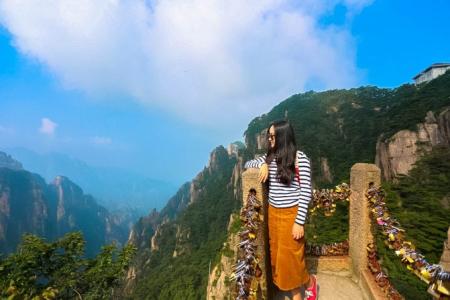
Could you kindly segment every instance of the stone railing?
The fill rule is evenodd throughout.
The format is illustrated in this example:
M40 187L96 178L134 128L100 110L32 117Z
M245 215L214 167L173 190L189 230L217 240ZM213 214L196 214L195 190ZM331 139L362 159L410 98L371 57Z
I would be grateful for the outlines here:
M326 257L308 257L307 262L308 268L312 274L319 272L349 277L358 284L366 299L386 299L386 297L374 280L368 268L367 246L373 239L371 232L370 219L369 211L365 193L370 183L380 186L381 178L381 173L379 168L373 164L357 163L351 168L350 181L350 188L352 193L350 197L349 220L349 255L344 256ZM261 291L256 299L275 299L273 292L275 289L272 284L270 262L270 256L268 248L267 211L267 193L263 184L259 183L258 169L247 169L242 175L243 204L245 205L250 191L255 191L258 199L263 203L264 226L257 239L258 249L260 257L264 257L264 263L260 264L261 269L264 277L261 281Z
M259 213L262 217L261 225L257 230L255 243L257 247L256 248L255 255L259 260L259 266L262 272L262 276L258 280L258 285L259 285L256 299L271 299L272 288L271 285L271 274L268 233L268 224L267 220L268 214L267 192L265 186L259 182L259 169L247 169L242 175L243 204L243 208L247 207L247 201L249 198L249 194L253 193L257 200L261 202L261 208Z
M352 279L360 286L361 290L367 299L388 299L375 281L368 268L367 245L373 242L373 236L371 230L371 222L368 202L366 196L366 192L370 184L380 187L381 181L381 171L375 164L357 163L352 166L350 174L350 187L351 191L349 213L349 255L351 263Z

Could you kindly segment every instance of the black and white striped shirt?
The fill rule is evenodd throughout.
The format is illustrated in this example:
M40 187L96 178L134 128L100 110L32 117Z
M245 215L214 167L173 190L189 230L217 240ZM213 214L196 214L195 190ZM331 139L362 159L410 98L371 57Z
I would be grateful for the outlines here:
M312 198L311 175L310 159L301 151L297 151L297 158L299 166L300 185L296 176L290 185L282 184L277 178L277 165L275 159L272 160L269 165L269 203L273 206L279 208L284 208L291 207L298 204L298 212L295 221L298 224L302 225L305 223L308 210L309 203ZM245 162L245 168L260 168L263 163L265 163L266 155L264 155L256 159Z

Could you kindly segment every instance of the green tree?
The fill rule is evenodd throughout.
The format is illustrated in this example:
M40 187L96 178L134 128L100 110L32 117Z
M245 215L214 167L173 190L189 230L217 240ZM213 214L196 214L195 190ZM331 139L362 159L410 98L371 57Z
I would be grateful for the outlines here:
M54 242L46 242L41 238L31 234L24 235L16 253L11 254L7 257L0 260L0 296L9 299L53 299L58 298L71 299L103 299L110 298L114 288L119 286L122 277L135 253L135 248L131 245L127 245L120 251L114 244L105 246L95 258L89 259L84 257L85 242L81 232L71 232Z

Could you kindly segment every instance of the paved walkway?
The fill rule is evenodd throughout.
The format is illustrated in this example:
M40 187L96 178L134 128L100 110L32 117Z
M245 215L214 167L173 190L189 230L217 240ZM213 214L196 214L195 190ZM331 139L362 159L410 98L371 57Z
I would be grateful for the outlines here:
M318 293L318 299L323 300L360 300L364 299L363 295L357 284L355 283L348 277L332 275L331 274L317 273L317 281L319 286ZM290 294L288 293L279 292L274 300L286 300L291 299ZM303 294L302 292L302 298L304 299Z

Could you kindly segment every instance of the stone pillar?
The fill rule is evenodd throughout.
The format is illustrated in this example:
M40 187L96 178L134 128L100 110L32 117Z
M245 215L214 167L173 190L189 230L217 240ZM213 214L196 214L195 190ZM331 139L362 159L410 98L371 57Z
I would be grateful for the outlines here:
M256 242L257 248L256 253L260 260L259 265L262 271L262 275L259 281L260 287L261 288L257 295L257 300L266 299L272 299L271 295L272 291L271 285L271 275L270 258L268 236L268 224L267 219L268 209L267 192L264 185L259 182L259 169L250 168L242 173L243 208L247 203L247 199L250 191L254 190L256 193L256 198L262 202L262 209L261 213L264 218L258 230Z
M442 255L440 260L440 264L443 268L445 271L450 272L450 228L449 226L448 232L448 236L447 240L444 243L444 247Z
M358 281L361 279L361 275L367 268L368 261L366 248L368 243L372 241L373 239L370 228L371 221L370 220L368 205L365 195L370 183L374 183L376 187L379 186L381 182L380 178L381 174L380 170L375 164L357 163L351 167L350 182L351 195L350 198L349 225L349 255L352 261L352 268L353 278Z

